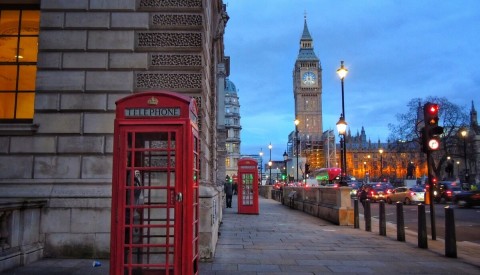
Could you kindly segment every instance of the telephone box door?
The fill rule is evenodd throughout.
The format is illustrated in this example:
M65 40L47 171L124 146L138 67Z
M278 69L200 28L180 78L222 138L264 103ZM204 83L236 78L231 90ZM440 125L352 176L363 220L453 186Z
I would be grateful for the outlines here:
M169 104L180 104L170 94L154 93L134 95L125 102L117 103L117 115L114 138L114 167L112 188L111 253L110 274L198 274L198 148L197 131L189 119L149 116L153 114L161 114L161 110L139 110L133 118L118 115L118 108L143 108L136 105L143 102L147 103L148 99L157 98L159 103L162 99ZM149 106L145 108L165 108L158 106ZM123 115L128 114L128 111L122 110ZM188 106L185 110L189 109L189 103L182 102ZM143 118L142 114L150 115ZM168 99L175 101L169 103Z
M257 161L252 158L243 158L238 161L238 213L243 214L259 214L258 195L258 174Z

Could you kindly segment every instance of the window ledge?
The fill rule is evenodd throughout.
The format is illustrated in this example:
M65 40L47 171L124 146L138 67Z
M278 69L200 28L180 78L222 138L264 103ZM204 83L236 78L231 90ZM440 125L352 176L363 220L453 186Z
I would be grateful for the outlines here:
M27 124L13 123L11 124L0 124L0 136L21 135L33 135L38 129L39 125L37 124Z

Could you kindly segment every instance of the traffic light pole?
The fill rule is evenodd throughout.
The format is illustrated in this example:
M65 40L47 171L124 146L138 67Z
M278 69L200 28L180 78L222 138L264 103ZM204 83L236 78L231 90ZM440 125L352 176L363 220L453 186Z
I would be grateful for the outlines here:
M428 175L429 189L430 207L431 232L432 240L436 240L436 225L435 218L434 197L434 176L432 172L432 168L431 151L427 149L427 165Z

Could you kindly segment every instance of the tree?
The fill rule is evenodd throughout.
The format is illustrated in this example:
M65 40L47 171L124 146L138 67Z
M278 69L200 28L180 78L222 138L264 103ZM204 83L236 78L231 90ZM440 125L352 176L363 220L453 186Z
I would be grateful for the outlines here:
M417 98L410 100L407 105L408 111L405 113L395 115L399 124L394 124L390 123L388 126L390 131L389 140L402 141L395 143L398 150L402 150L401 146L414 146L420 150L421 146L420 130L424 126L423 117L423 105L427 102L438 103L440 107L439 114L439 125L444 127L444 132L441 138L441 149L432 153L433 161L433 171L437 178L442 179L442 168L445 164L448 156L460 158L463 152L459 149L462 141L458 134L461 127L468 125L468 114L464 111L468 108L463 108L451 102L447 99L443 97L429 97L424 100Z

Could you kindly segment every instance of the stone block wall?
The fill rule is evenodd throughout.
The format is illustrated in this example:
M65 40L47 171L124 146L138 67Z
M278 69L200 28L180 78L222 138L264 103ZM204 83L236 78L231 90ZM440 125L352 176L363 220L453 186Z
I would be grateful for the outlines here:
M133 93L158 90L170 90L194 97L198 102L201 152L201 185L206 186L216 186L217 173L216 126L217 97L223 85L217 83L219 63L224 62L223 49L223 33L226 22L222 1L184 0L162 1L136 0L110 0L96 1L74 0L41 0L40 5L40 24L36 86L34 124L28 133L5 135L0 135L0 198L40 198L49 201L42 213L40 235L45 247L45 255L57 257L107 257L109 252L111 190L115 101ZM208 220L200 220L201 226L208 232L207 250L214 251L220 218L217 214L213 224ZM202 208L200 214L206 218L220 205L218 200L207 196L201 203L218 205L212 208Z
M353 208L351 204L350 189L349 187L342 187L338 188L330 187L310 187L306 188L302 187L284 187L283 196L283 203L293 208L310 214L311 215L327 220L339 225L353 225ZM292 197L291 192L295 192Z

